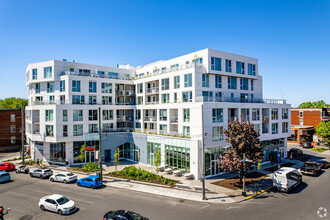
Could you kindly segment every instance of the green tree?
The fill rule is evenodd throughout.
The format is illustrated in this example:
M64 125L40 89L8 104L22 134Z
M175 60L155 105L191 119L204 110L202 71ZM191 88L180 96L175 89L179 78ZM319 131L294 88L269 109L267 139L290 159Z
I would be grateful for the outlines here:
M327 122L324 121L322 122L318 125L317 125L316 129L316 133L321 139L322 137L322 141L327 143L328 145L330 141L330 123L329 121Z
M158 174L159 170L159 168L158 168L161 164L161 151L159 148L155 156L154 165L155 165L157 174Z
M298 108L317 108L330 107L330 104L326 104L324 100L319 100L321 101L309 102L304 102L299 105Z
M115 171L117 171L117 167L119 164L119 159L120 153L119 148L117 148L115 154L114 155L114 159Z
M27 99L12 97L10 98L0 99L0 109L21 109L21 104L23 103L24 106L26 106L28 105L28 101Z
M80 149L80 152L79 159L81 162L85 162L85 145L82 145Z

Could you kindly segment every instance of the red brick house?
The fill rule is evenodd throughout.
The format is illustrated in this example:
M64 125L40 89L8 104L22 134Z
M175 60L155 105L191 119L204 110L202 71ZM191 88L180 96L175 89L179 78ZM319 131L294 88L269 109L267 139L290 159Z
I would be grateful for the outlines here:
M21 148L21 125L22 121L21 110L0 110L0 152L12 150L17 150Z

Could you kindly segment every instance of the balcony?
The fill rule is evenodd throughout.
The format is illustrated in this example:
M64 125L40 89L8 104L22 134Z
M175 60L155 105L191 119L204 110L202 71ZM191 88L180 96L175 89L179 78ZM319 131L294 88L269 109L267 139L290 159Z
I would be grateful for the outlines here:
M135 105L135 102L117 102L114 104L119 105Z
M151 102L146 102L146 105L150 105L159 104L159 101L149 101Z
M157 117L155 116L146 116L145 118L144 116L144 121L147 122L156 122L157 121Z
M149 94L155 94L159 93L159 88L157 87L153 88L147 88L146 92L147 96Z
M125 122L126 121L133 121L133 116L127 115L117 115L117 121Z
M129 74L120 74L119 72L118 76L116 75L107 76L105 75L98 75L98 73L84 72L81 73L77 72L67 71L63 71L62 70L61 75L65 75L82 76L89 77L106 78L113 79L128 80L132 80L132 77L129 76Z
M68 105L69 103L69 101L67 100L58 100L56 101L32 101L31 105Z
M135 91L129 90L125 90L125 95L128 96L135 96Z
M196 102L223 102L242 103L258 103L277 104L286 104L286 100L282 99L259 99L255 98L253 99L249 99L233 97L212 97L204 96L200 96L195 98Z
M178 124L178 118L177 117L175 118L171 118L171 119L170 123L173 124Z

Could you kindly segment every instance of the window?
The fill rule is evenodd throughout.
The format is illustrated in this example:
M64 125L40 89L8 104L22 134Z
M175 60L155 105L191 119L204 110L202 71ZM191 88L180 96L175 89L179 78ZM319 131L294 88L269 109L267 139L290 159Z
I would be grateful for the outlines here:
M278 109L276 108L272 108L271 113L271 119L274 120L278 120Z
M228 89L237 89L237 79L233 77L228 77Z
M165 124L160 124L160 133L162 134L166 134L167 132L167 125Z
M272 123L272 134L278 134L278 123Z
M50 104L54 104L55 102L55 96L49 96L49 102Z
M143 85L144 84L140 83L138 84L137 85L137 94L139 94L143 93Z
M187 92L182 92L182 102L192 102L192 91L185 91Z
M36 83L35 86L35 91L38 95L40 92L40 83Z
M83 121L83 110L73 110L73 121Z
M217 102L221 102L222 100L221 101L222 96L222 92L215 92L215 101Z
M82 124L80 125L73 125L73 136L82 136L83 134L83 125Z
M218 127L213 127L212 130L212 140L215 141L219 141L224 139L223 127L217 126Z
M33 69L32 71L33 75L33 80L36 80L37 78L37 69Z
M282 133L288 133L288 122L282 122Z
M241 74L245 74L244 68L244 64L245 63L241 62L236 61L236 73Z
M282 119L288 119L288 108L283 108L282 111Z
M88 76L90 76L90 70L86 69L79 69L79 75Z
M254 82L255 81L251 80L251 91L255 90L254 89Z
M92 93L96 93L97 92L96 83L97 82L89 82L89 92Z
M252 75L255 76L256 74L256 65L254 64L248 64L248 75Z
M260 109L256 108L252 108L252 121L259 121L260 119Z
M45 110L45 121L48 122L52 122L53 120L53 110Z
M101 86L101 93L112 93L112 83L102 83Z
M15 125L11 125L11 133L15 133L16 131L16 126Z
M222 88L222 77L218 75L216 75L215 78L215 88Z
M153 74L156 75L158 75L160 70L160 69L155 67L154 71L153 69Z
M183 136L186 137L190 137L190 126L183 126Z
M104 123L102 124L103 132L110 132L113 127L113 123Z
M231 60L227 60L226 58L226 72L232 72L232 64Z
M214 70L221 71L221 58L211 57L211 70Z
M299 120L299 125L302 126L303 126L303 120Z
M190 109L183 109L183 122L190 122Z
M97 97L95 96L89 96L89 103L90 105L94 105L97 104Z
M180 76L174 76L174 89L176 89L180 88Z
M202 64L203 62L203 58L195 58L191 61L194 63Z
M249 116L250 118L249 113L249 109L245 108L242 108L241 111L241 116L242 120L249 121L250 120Z
M72 95L72 104L85 104L85 99L83 98L86 98L82 95L83 96L78 95Z
M89 124L89 133L98 133L98 124Z
M299 117L301 117L302 119L303 115L303 111L300 111L299 113Z
M46 132L46 136L51 137L55 136L54 135L53 130L53 125L46 125L45 128Z
M98 114L98 110L89 110L89 120L92 121L98 120L98 116L97 118Z
M60 92L65 92L65 80L61 80L60 83Z
M244 93L241 93L240 96L240 102L248 102L248 94Z
M241 77L240 82L240 90L248 90L248 79L242 79Z
M223 122L223 109L219 108L215 108L217 109L212 109L213 123L219 123Z
M202 87L209 87L209 75L207 74L202 74Z
M105 76L105 72L103 71L98 71L98 73L97 73L99 77L104 77Z
M68 132L67 125L63 125L63 137L67 137L68 136Z
M110 72L108 72L108 77L114 79L118 79L118 75L120 75L118 73Z
M204 91L202 92L203 100L203 101L208 102L209 101L213 101L213 92Z
M175 91L174 96L174 103L177 103L178 101L177 93Z
M142 105L143 103L143 98L144 97L141 96L137 97L137 103L138 105Z
M167 121L167 109L159 109L159 120L162 121Z
M11 142L12 144L16 143L16 137L15 136L11 136Z
M72 83L72 92L80 92L81 91L80 86L80 81L73 80Z
M192 74L185 74L184 77L184 87L192 87Z
M68 120L68 111L67 110L63 110L62 115L62 120L63 122L67 122Z
M102 96L102 105L112 105L112 97L110 96Z
M255 131L259 131L260 129L260 124L254 124L254 129Z
M11 122L15 122L15 114L11 114L10 118L11 120Z
M55 89L54 86L54 82L48 82L47 85L47 93L53 93Z
M44 77L45 79L53 77L52 76L52 67L45 67L44 70Z
M161 73L166 73L166 69L168 68L164 67L161 69Z
M178 70L178 66L180 65L176 64L173 64L175 65L171 65L170 68L171 71L177 71Z
M113 120L113 110L102 110L102 120Z
M162 79L161 82L162 90L169 90L169 78L165 78L167 79Z
M141 118L141 111L142 110L138 109L135 111L136 115L136 120L140 120Z
M60 95L60 104L65 104L65 102L66 104L65 95Z
M161 103L169 103L169 94L162 94L161 97Z

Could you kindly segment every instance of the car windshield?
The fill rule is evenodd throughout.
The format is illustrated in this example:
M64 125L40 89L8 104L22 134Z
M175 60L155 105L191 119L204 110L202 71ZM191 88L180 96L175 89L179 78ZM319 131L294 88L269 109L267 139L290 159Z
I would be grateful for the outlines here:
M74 176L76 174L71 173L69 173L65 175L69 176Z
M62 205L70 201L69 199L63 196L64 197L59 198L61 199L56 200L59 205Z
M44 172L50 172L50 170L49 169L45 169Z

